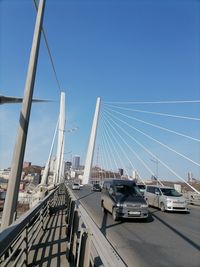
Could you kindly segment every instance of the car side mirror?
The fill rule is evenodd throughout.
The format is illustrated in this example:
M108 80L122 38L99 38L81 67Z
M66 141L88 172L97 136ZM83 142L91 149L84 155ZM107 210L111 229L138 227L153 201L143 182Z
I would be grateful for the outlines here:
M160 195L160 194L157 190L155 193L156 195Z

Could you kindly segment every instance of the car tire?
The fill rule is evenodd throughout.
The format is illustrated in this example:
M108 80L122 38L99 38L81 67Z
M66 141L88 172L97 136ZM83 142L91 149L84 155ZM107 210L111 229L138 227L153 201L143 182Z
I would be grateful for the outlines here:
M113 207L112 212L112 216L114 221L118 221L119 219L118 215L117 214L116 207Z
M160 205L160 210L163 212L165 212L165 206L163 202L161 202Z

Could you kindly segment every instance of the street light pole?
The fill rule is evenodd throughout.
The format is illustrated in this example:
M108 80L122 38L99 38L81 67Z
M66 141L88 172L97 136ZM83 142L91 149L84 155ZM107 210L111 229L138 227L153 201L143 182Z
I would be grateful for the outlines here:
M20 123L18 130L15 147L14 149L10 175L9 180L4 207L1 226L2 230L9 226L15 219L15 216L17 207L18 195L21 177L22 172L25 149L30 115L34 86L36 73L37 63L41 33L42 24L45 4L45 0L40 0L37 15L34 34L33 39L32 46L29 63L27 74L26 82L22 107L20 115L19 123Z
M158 160L156 159L152 159L150 160L156 164L156 177L158 180Z

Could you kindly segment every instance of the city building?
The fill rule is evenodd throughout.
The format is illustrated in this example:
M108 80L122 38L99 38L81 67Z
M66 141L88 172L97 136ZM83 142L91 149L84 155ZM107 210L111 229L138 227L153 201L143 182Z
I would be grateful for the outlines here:
M31 166L31 162L28 162L24 161L23 164L23 169Z
M65 162L65 168L64 166L65 171L66 171L70 170L72 166L72 162L68 161Z
M74 156L72 160L72 169L74 170L78 170L80 166L80 156Z

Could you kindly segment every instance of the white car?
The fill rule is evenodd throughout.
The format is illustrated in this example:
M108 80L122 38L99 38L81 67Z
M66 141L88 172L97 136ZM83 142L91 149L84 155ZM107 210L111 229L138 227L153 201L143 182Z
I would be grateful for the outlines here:
M158 208L162 211L182 211L186 212L188 211L186 198L181 194L178 192L173 188L168 187L160 186L147 185L144 193L144 197L149 206L153 206Z
M72 186L72 190L80 190L80 184L78 183L73 183Z

